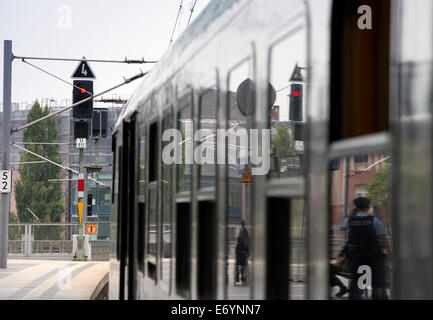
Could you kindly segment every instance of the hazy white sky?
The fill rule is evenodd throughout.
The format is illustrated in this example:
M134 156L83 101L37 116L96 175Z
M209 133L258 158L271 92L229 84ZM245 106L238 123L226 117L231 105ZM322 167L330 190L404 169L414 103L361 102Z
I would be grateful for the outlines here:
M13 53L18 56L62 57L74 58L117 59L122 60L126 57L133 59L158 60L167 49L180 4L180 0L44 0L0 0L0 38L1 42L0 79L0 104L3 98L3 40L13 40ZM37 98L53 98L61 102L62 99L71 99L72 87L45 74L18 60L13 61L12 102L31 102ZM150 69L152 65L139 65L90 63L97 78L94 83L94 92L99 92L122 81L124 76L129 77L139 72L140 68L144 71ZM28 61L71 82L70 77L78 62L51 62L31 60ZM183 0L183 8L174 39L185 29L190 13L189 9L195 0ZM113 91L112 93L129 96L140 82L140 80ZM211 0L198 0L191 20L192 22ZM111 92L103 97L112 97Z

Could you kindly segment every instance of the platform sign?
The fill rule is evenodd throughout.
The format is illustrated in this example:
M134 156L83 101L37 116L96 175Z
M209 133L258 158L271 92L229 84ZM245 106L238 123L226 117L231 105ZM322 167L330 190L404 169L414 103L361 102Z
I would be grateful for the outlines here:
M86 147L86 139L84 138L77 138L76 141L76 148L81 148L85 149Z
M92 223L91 224L87 224L86 226L86 230L87 234L91 235L95 235L97 232L97 225Z
M1 182L0 183L0 187L1 193L10 193L11 191L11 170L0 170L0 178Z

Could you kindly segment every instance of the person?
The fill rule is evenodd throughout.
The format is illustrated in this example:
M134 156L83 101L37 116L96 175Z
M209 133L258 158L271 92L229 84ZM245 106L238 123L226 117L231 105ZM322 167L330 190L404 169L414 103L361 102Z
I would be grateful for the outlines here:
M343 273L343 269L340 265L331 263L329 264L330 272L330 287L338 286L340 290L338 291L340 292L336 293L336 297L342 298L348 291L348 289L344 284L337 276L337 275L341 275L342 271Z
M346 244L345 244L338 255L337 259L336 264L330 263L329 266L329 271L330 277L329 279L331 288L335 286L339 286L339 292L335 296L340 298L344 296L349 290L346 286L337 276L342 276L346 278L350 279L350 274L348 274L344 263L346 255ZM357 214L356 207L350 210L348 218Z
M247 277L247 271L249 251L249 235L247 230L245 226L245 222L243 219L241 222L241 228L238 235L237 240L236 249L235 247L236 257L235 284L239 285L240 284L246 285L248 280Z
M361 299L362 290L357 283L362 273L358 273L359 266L366 265L371 268L371 280L373 291L373 299L387 299L386 288L385 264L388 247L386 237L386 233L382 224L379 219L368 214L370 206L370 199L363 197L359 197L354 200L355 208L353 214L345 219L341 227L342 230L348 230L348 240L345 245L345 251L349 264L349 269L352 276L349 288L349 299Z

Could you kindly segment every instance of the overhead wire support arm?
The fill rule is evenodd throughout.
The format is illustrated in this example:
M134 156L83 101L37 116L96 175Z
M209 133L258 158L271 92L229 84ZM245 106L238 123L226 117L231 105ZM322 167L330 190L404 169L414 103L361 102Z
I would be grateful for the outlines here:
M80 58L82 59L74 58L64 58L42 57L19 56L18 56L13 55L13 59L35 60L57 61L82 61L91 62L112 63L118 63L137 64L156 63L159 61L153 60L145 60L144 58L140 59L127 59L126 56L124 60L114 60L96 59L92 59Z
M35 68L40 71L45 73L63 82L76 88L80 90L84 89L80 87L79 87L74 84L67 81L45 70L37 66L30 63L23 58L21 58L22 62L27 64ZM93 93L86 91L86 93L88 93L90 95Z
M129 83L142 77L148 73L149 71L145 72L141 72L138 74L130 78L124 78L124 82L121 83L108 89L84 99L71 105L70 106L65 108L49 114L32 122L17 128L11 130L11 134L18 132L36 124L49 118L61 113L69 110L83 103L93 99L106 93L124 85Z

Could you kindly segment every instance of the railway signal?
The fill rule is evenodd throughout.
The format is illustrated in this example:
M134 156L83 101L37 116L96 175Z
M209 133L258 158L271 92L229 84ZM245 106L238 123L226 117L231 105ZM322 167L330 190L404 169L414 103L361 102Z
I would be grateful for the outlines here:
M89 130L90 124L93 114L93 99L90 99L73 108L74 128L74 138L77 142L76 147L79 148L80 167L78 183L78 192L79 220L80 224L77 251L75 258L77 260L85 260L83 245L84 239L82 226L83 215L86 220L86 214L88 211L88 205L86 197L86 192L87 172L84 174L84 150L86 147L86 141L89 137ZM95 75L89 64L83 60L77 66L72 75L72 79L79 79L73 81L73 104L88 98L93 95L93 79L95 79Z
M73 83L74 84L73 91L73 103L76 103L86 98L87 98L93 94L93 81L89 80L74 80ZM73 108L73 117L77 119L91 119L93 111L93 100L89 100Z
M290 101L289 118L292 121L302 121L303 119L303 86L304 85L295 83L290 85L291 89L290 97Z

